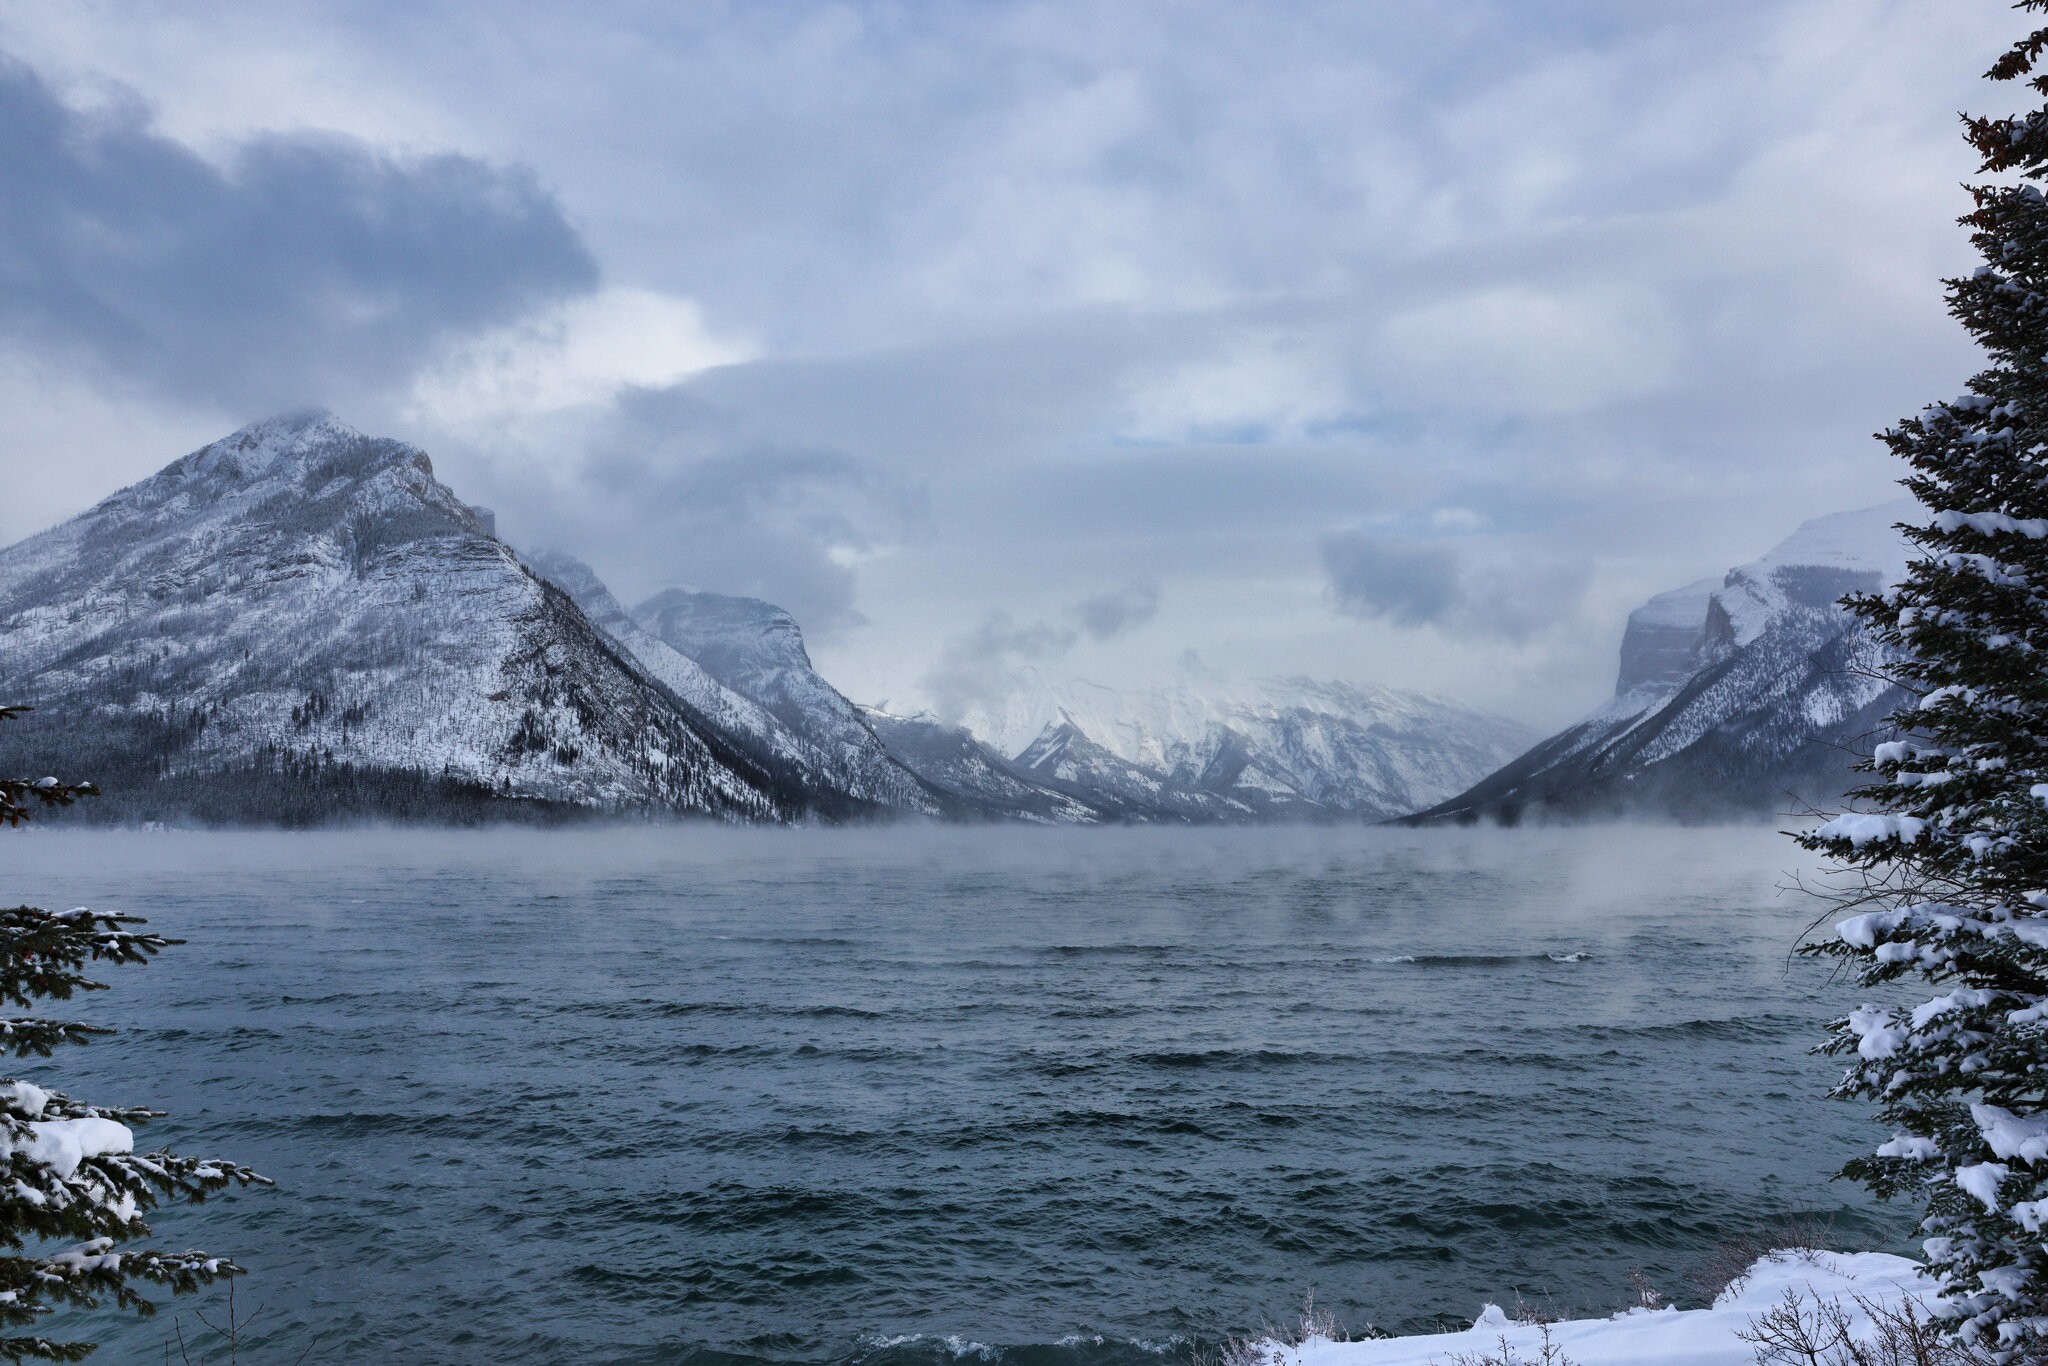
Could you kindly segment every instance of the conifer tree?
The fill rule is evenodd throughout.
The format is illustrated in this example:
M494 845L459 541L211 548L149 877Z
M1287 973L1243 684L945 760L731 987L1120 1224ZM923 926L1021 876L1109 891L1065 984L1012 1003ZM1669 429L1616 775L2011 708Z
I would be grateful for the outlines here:
M1966 225L1985 264L1946 285L1950 310L1983 346L1990 362L1962 395L1901 421L1880 438L1911 467L1904 482L1931 515L1904 530L1920 551L1899 586L1848 604L1895 653L1915 700L1891 718L1900 738L1878 745L1856 798L1869 809L1842 815L1801 839L1858 875L1857 913L1807 951L1845 958L1868 987L1919 979L1940 993L1915 1005L1867 1005L1835 1024L1823 1051L1852 1059L1837 1094L1876 1101L1894 1136L1843 1170L1880 1194L1922 1201L1926 1262L1948 1292L1958 1334L2007 1361L2048 1359L2048 203L2037 184L2048 174L2048 107L2008 118L1964 118L1966 135L1982 161ZM2018 42L1986 75L1999 82L2029 75L2048 47L2047 27ZM2048 11L2048 0L2023 0L2021 10ZM2048 96L2048 75L2027 82Z
M92 1343L55 1341L33 1330L59 1303L92 1306L104 1299L147 1315L155 1307L138 1287L151 1282L181 1294L240 1271L231 1261L196 1251L123 1250L120 1245L150 1232L142 1214L169 1199L197 1200L232 1183L269 1182L235 1163L135 1151L133 1127L163 1113L144 1108L93 1106L21 1079L0 1081L0 1304L0 1359L78 1361L95 1350ZM89 962L140 963L178 941L138 930L140 917L97 914L82 908L57 913L22 905L0 911L0 1006L32 1010L38 1001L68 1001L75 993L105 988L84 974ZM47 1015L0 1016L0 1046L16 1057L49 1056L59 1045L85 1042L106 1029ZM37 806L64 806L95 791L89 783L0 778L0 825L17 828ZM0 706L0 722L27 709Z

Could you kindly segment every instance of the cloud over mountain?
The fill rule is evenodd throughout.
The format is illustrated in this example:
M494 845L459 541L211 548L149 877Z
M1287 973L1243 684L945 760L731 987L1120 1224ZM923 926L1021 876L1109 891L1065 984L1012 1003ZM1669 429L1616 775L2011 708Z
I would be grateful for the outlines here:
M1543 555L1500 561L1471 561L1443 544L1415 542L1359 530L1332 532L1321 540L1321 553L1332 599L1340 612L1360 620L1383 620L1402 626L1429 626L1457 636L1524 641L1575 615L1591 577L1587 564Z

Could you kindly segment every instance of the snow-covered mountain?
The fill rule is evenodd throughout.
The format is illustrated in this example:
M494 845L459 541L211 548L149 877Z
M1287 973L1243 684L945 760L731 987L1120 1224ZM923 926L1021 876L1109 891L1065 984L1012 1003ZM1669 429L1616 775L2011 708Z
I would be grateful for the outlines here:
M260 421L183 458L62 525L0 551L0 688L39 713L0 734L0 754L99 779L115 809L174 809L226 819L317 819L342 813L446 817L515 799L575 808L701 812L750 819L782 819L802 808L802 795L736 747L595 627L568 596L531 575L477 513L436 480L426 453L400 442L368 437L323 412Z
M1838 603L1846 593L1879 589L1901 577L1911 549L1894 527L1921 511L1910 499L1809 521L1762 558L1730 570L1719 584L1709 581L1661 595L1630 615L1615 694L1598 712L1528 751L1469 790L1423 814L1426 819L1514 818L1642 811L1691 818L1790 810L1834 800L1851 782L1850 759L1905 698L1885 680L1885 652Z
M1136 818L1205 820L1341 816L1380 819L1418 810L1456 793L1528 744L1532 731L1437 696L1291 677L1236 684L1208 675L1189 677L1171 687L1129 692L1027 670L1004 702L969 713L965 726L1011 759L1017 771Z
M1071 719L1052 722L1012 763L1015 770L1081 798L1117 819L1137 821L1175 821L1198 823L1251 820L1270 813L1261 806L1202 788L1194 782L1138 764L1093 741ZM1319 814L1297 802L1285 814L1301 816Z

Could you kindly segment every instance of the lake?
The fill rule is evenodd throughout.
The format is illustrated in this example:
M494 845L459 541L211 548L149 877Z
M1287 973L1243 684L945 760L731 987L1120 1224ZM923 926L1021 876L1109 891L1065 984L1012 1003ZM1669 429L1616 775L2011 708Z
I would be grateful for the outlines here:
M262 834L73 832L58 821L0 837L0 897L139 914L186 943L70 1010L119 1034L16 1070L87 1100L170 1109L142 1142L249 1162L278 1183L159 1216L160 1243L232 1254L251 1270L236 1290L246 1361L849 1363L896 1366L978 1359L1018 1366L1109 1366L1187 1357L1192 1345L1286 1319L1310 1288L1349 1325L1415 1331L1518 1292L1564 1310L1618 1307L1634 1265L1674 1296L1716 1241L1795 1211L1820 1211L1850 1243L1901 1251L1912 1219L1828 1178L1841 1161L1883 1137L1862 1107L1824 1098L1837 1065L1807 1052L1857 992L1788 950L1821 907L1779 887L1808 865L1789 840L1765 830L629 830ZM102 1360L159 1361L179 1319L194 1362L227 1358L192 1312L225 1313L218 1290L145 1320L60 1312L46 1331L102 1338Z

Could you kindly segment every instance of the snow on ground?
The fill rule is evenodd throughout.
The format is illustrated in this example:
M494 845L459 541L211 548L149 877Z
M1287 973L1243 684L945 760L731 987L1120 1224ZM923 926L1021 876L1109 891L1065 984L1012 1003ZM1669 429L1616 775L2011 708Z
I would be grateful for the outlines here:
M1550 1339L1560 1357L1578 1366L1755 1366L1757 1348L1737 1334L1751 1330L1753 1321L1782 1304L1788 1291L1796 1293L1810 1311L1819 1299L1835 1301L1849 1313L1859 1335L1868 1335L1871 1325L1855 1298L1892 1309L1913 1298L1924 1307L1936 1301L1935 1287L1914 1261L1878 1253L1778 1252L1756 1262L1745 1279L1723 1293L1709 1310L1634 1310L1604 1319L1565 1320L1549 1325ZM1543 1330L1536 1325L1514 1323L1497 1306L1487 1305L1473 1328L1461 1332L1348 1342L1314 1337L1292 1348L1269 1342L1256 1349L1272 1366L1453 1366L1462 1359L1501 1361L1503 1338L1511 1352L1508 1362L1542 1362Z

